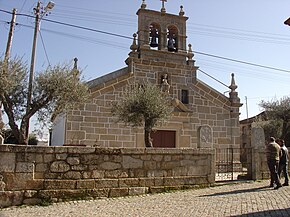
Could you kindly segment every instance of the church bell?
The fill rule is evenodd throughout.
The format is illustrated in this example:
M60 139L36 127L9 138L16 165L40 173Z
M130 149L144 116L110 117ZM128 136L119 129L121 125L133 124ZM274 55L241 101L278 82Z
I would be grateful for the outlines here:
M158 45L156 37L152 37L151 39L150 46L153 47L158 47Z
M167 48L168 46L168 51L172 51L170 52L176 51L176 49L174 45L175 43L174 44L174 39L171 37L170 36L168 40L168 44Z
M152 47L158 47L157 39L158 35L158 33L156 29L154 28L152 28L150 34L151 38L150 45Z

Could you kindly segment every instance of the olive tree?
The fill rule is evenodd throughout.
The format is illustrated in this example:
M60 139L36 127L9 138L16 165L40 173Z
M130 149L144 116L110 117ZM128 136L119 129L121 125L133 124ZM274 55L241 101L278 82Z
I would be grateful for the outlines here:
M261 101L259 105L260 106L265 110L266 115L269 120L268 124L262 127L268 132L272 132L272 135L276 134L276 136L284 139L288 142L285 143L289 146L290 138L290 97L284 97L279 100L265 101Z
M31 104L27 105L28 81L28 77L29 73L27 65L22 59L15 58L8 61L0 60L0 100L3 104L3 108L8 120L8 124L18 144L28 144L28 132L30 119L35 115L39 123L46 124L51 120L51 117L73 108L85 102L89 95L88 88L85 82L81 80L79 71L75 69L71 69L68 64L59 64L49 67L35 75L33 83L32 96Z
M171 112L171 108L168 101L165 96L163 92L155 85L149 82L141 85L135 83L126 89L120 101L115 103L113 103L112 110L113 115L118 117L118 121L124 122L126 124L133 127L144 126L144 139L146 147L152 147L151 134L154 127L170 118Z

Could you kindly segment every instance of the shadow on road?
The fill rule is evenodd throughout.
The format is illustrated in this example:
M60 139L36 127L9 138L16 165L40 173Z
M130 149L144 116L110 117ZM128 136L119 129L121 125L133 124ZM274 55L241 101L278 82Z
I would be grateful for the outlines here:
M255 192L262 191L271 190L274 188L270 188L267 186L262 186L264 187L251 188L247 189L237 190L226 192L221 192L212 194L202 195L198 196L201 197L206 197L219 196L223 195L238 194L242 193Z
M237 217L254 216L269 216L273 217L271 216L279 217L290 216L290 208L285 209L270 210L255 212L239 215L234 215L230 217Z

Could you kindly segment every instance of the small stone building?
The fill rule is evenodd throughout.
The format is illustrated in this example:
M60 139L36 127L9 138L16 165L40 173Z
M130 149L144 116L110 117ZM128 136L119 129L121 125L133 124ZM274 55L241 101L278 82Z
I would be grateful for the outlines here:
M215 148L229 147L240 148L239 109L241 104L236 91L236 86L233 73L231 80L229 97L219 92L197 78L197 67L193 59L194 55L190 44L187 45L186 24L188 17L186 18L182 5L177 15L167 13L163 3L161 11L148 10L144 0L137 13L138 19L138 32L134 34L130 52L128 57L125 61L127 66L118 70L92 80L88 82L91 94L91 100L80 109L71 111L55 118L52 133L51 145L80 145L106 147L145 147L143 127L137 128L125 127L124 123L116 123L116 117L112 117L111 110L112 103L119 100L127 86L135 82L152 82L166 92L171 101L173 110L172 118L165 124L156 128L152 136L154 147L183 148L216 147ZM239 152L235 159L239 161Z

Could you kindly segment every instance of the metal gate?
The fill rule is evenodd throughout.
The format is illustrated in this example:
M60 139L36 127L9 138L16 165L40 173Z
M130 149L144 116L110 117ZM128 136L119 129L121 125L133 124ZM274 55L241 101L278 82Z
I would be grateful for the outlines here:
M250 163L249 158L247 153L248 152L243 149L237 148L219 148L221 149L216 149L216 171L215 180L218 181L227 181L236 180L239 178L248 179L247 174L248 168L248 163ZM244 155L246 155L246 159L242 159Z

